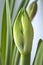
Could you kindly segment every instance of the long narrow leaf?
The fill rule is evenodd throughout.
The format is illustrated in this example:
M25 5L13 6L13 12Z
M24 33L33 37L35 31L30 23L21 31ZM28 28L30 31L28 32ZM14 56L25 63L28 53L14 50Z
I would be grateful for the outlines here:
M6 5L5 5L3 14L2 23L2 30L1 34L2 32L1 37L1 50L3 62L4 65L5 62L5 56L6 44L6 40L7 28L7 24L6 20L7 22L6 17Z
M3 65L2 59L1 50L0 51L0 65Z
M8 0L9 2L10 12L12 17L13 7L14 9L15 0Z
M37 51L35 57L33 64L34 65L43 65L43 40L39 40Z
M11 61L11 59L12 47L12 28L11 23L10 10L8 0L6 0L6 8L7 20L7 37L6 44L7 42L6 47L6 63L4 64L9 65Z

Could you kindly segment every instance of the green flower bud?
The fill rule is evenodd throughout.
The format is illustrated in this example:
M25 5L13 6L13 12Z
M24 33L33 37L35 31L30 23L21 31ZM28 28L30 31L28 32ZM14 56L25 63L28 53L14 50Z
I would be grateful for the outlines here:
M23 12L22 9L21 9L14 23L13 30L13 34L15 43L18 49L21 54L25 54L26 55L30 53L32 45L33 37L33 28L29 18L27 15L26 11Z
M34 17L37 11L37 2L35 1L31 3L27 11L28 15L30 18L31 21Z

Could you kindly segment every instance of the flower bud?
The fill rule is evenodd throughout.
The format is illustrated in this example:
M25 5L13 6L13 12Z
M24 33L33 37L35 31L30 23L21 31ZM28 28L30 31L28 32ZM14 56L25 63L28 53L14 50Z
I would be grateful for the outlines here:
M31 3L27 11L27 13L30 18L31 21L34 17L37 11L37 2L35 1Z
M25 54L25 55L30 53L32 45L33 37L33 28L29 18L27 15L26 11L23 12L22 9L21 9L14 23L13 29L13 33L15 44L16 45L18 49L21 54Z

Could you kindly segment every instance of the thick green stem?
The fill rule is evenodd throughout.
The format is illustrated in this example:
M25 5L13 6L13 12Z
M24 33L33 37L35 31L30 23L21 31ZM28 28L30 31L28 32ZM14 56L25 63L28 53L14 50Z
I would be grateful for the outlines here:
M21 55L20 65L30 65L30 54L28 55Z

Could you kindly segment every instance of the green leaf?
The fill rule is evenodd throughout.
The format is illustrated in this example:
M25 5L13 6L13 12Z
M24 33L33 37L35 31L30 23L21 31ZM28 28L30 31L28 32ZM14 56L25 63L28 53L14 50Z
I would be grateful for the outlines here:
M12 17L12 15L15 2L15 0L8 0L9 1L10 13Z
M0 51L0 65L3 65L2 60L2 56Z
M20 54L18 50L16 52L15 58L14 65L18 65L20 61Z
M5 65L5 60L7 63L6 59L7 61L7 56L6 58L7 54L10 55L7 53L10 53L12 42L12 34L11 21L9 19L10 19L9 16L10 18L9 14L10 14L9 12L7 16L6 13L6 3L5 3L3 15L2 22L2 28L1 41L1 51L2 55L3 63ZM6 17L8 17L8 20L7 19ZM9 50L8 51L8 49L9 49Z
M17 49L15 45L12 55L12 56L11 60L12 58L11 65L15 65L14 64L16 53L16 51Z
M0 47L0 65L3 65L2 60L1 49Z
M25 10L30 0L25 0L24 4L23 5L23 9Z
M7 35L6 37L7 31L7 25L6 14L6 4L5 4L3 14L2 23L2 27L1 31L2 29L1 36L1 50L3 62L4 65L5 63L5 57L6 45L6 39Z
M37 51L35 57L33 64L34 65L43 65L43 40L39 40Z
M6 9L7 21L7 36L6 49L6 57L5 62L6 60L5 64L8 65L12 63L10 63L11 61L12 49L12 41L13 43L12 36L12 28L11 21L10 10L8 0L6 0Z

